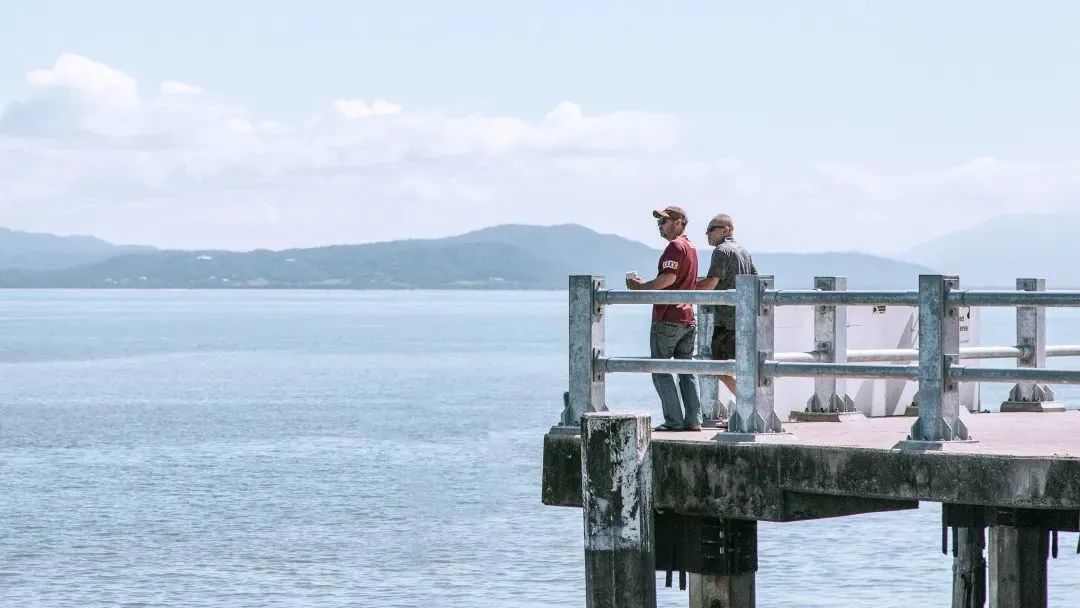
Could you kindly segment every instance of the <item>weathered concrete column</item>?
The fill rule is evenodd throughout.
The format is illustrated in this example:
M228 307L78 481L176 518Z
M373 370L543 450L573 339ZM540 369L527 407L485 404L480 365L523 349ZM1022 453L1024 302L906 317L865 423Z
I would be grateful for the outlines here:
M755 583L756 573L751 572L737 575L711 575L689 574L689 608L755 608Z
M1016 310L1016 332L1017 346L1028 348L1028 355L1017 360L1017 368L1046 368L1046 311L1045 307L1027 306L1019 306ZM1018 382L1011 390L1007 401L1003 402L1000 408L1002 412L1065 412L1064 404L1054 403L1054 393L1048 385L1032 382ZM1045 279L1029 278L1017 279L1016 286L1018 291L1045 291Z
M585 414L581 421L582 485L584 525L587 607L592 608L652 608L656 606L651 440L650 417L646 414L599 412Z
M986 600L986 561L984 556L985 540L985 527L956 527L954 536L953 585L952 608L983 608Z
M728 425L727 432L744 433L769 433L782 431L781 423L774 410L774 388L772 379L764 376L761 372L763 362L772 357L774 350L774 308L763 303L763 292L773 288L774 281L772 276L752 275L737 275L736 280L737 301L736 306L736 406Z
M596 370L595 359L604 353L604 309L596 300L596 293L604 287L604 277L585 275L574 275L569 277L569 387L559 425L553 429L574 432L579 428L581 417L586 412L605 411L605 376Z
M958 278L939 275L919 275L919 308L918 313L919 367L918 420L912 425L910 440L939 442L968 438L968 430L960 418L960 405L958 384L949 377L949 367L959 363L959 307L949 302L948 293L960 287Z
M989 608L1047 608L1047 584L1048 530L1036 527L992 526L989 533Z
M713 427L719 422L728 418L729 414L727 405L719 399L719 377L714 375L700 375L698 378L699 394L703 418L702 426ZM697 310L697 351L700 359L712 360L712 336L714 325L714 316L706 305L698 305Z

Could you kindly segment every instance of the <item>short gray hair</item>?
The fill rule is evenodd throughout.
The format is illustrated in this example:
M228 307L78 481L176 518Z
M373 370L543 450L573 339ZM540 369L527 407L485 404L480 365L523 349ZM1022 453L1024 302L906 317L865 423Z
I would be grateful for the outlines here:
M731 216L726 214L718 214L711 219L709 223L710 226L720 226L729 228L734 229L734 222Z

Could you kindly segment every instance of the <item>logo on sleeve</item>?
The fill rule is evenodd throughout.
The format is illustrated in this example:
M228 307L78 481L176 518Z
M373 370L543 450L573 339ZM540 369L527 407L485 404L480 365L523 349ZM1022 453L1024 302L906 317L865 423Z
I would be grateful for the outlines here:
M678 262L673 260L667 260L662 263L662 269L666 269L677 270L678 268Z

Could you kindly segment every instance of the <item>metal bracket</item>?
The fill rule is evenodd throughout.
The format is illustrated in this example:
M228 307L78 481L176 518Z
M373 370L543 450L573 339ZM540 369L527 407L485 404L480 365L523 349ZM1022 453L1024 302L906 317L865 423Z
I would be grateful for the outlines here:
M807 402L806 412L817 413L815 412L842 413L855 412L855 405L851 397L846 394L842 397L834 392L829 398L827 403L820 403L817 395L812 396Z
M1014 385L1009 394L1008 400L1002 403L1000 411L1004 413L1013 412L1065 412L1065 404L1054 402L1055 394L1048 384L1035 384L1027 390L1019 384ZM1029 393L1031 398L1026 398Z
M952 554L955 558L958 553L958 528L982 528L1000 526L1041 529L1049 533L1049 549L1050 555L1056 559L1059 553L1059 531L1075 532L1080 531L1080 511L1067 510L1022 509L990 507L979 505L962 505L944 503L942 507L942 552L947 555L951 528L952 546Z
M704 574L709 575L733 575L756 572L758 567L757 550L757 522L752 520L740 520L723 518L699 517L670 513L657 512L654 519L655 549L655 567L657 571Z
M732 411L728 429L730 433L732 429L747 429L744 433L783 433L781 421L774 411L770 412L770 416L767 421L756 411L752 411L748 420L743 420L737 409Z

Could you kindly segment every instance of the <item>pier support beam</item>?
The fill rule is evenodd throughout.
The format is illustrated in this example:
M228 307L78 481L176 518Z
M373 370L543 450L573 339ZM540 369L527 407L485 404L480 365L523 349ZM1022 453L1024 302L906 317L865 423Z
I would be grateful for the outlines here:
M719 519L713 520L715 525L705 527L701 536L702 558L701 570L708 574L691 574L689 589L689 608L754 608L756 604L757 538L757 522L752 520Z
M652 470L650 417L645 414L599 412L585 414L581 421L582 493L583 501L587 608L656 608Z
M984 552L986 542L985 527L956 527L955 529L954 543L952 608L984 608L986 600L986 563Z
M655 560L657 570L666 572L669 587L673 571L679 571L681 584L683 573L689 573L689 595L691 608L753 608L755 604L755 575L758 566L757 547L757 522L753 520L681 515L665 511L658 512L655 518Z
M984 552L986 545L986 527L988 523L988 510L983 506L946 503L942 504L942 516L943 552L948 554L949 534L951 532L953 564L952 608L984 608L986 600L986 572L987 564Z
M991 526L989 536L990 608L1047 608L1047 582L1048 530L1038 527L1002 526Z
M689 574L689 608L755 608L755 572L733 575L711 575Z

